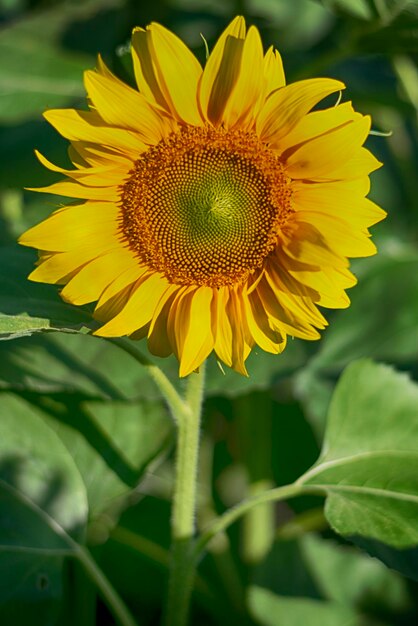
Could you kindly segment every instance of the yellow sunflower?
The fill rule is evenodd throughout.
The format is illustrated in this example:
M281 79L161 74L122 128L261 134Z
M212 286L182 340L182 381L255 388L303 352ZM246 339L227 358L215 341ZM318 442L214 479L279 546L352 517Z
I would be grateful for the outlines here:
M179 37L157 23L132 31L132 55L138 91L117 79L99 57L97 70L84 74L90 110L48 110L44 117L71 143L70 154L75 170L58 168L38 153L39 160L51 170L65 174L66 180L38 190L80 200L54 212L50 217L21 236L19 243L40 249L38 266L30 275L30 280L65 285L60 296L74 305L97 302L94 317L104 324L94 334L105 337L148 337L149 350L157 356L177 355L181 377L196 369L213 350L223 363L246 375L245 360L255 345L271 353L281 353L288 335L314 341L327 323L317 307L344 308L350 304L344 290L356 283L346 257L365 257L377 252L366 228L384 218L385 213L367 198L370 173L381 165L363 145L370 131L370 118L355 112L349 102L310 112L324 98L345 88L343 82L321 77L285 85L281 56L272 47L264 54L259 32L237 16L220 37L203 68Z

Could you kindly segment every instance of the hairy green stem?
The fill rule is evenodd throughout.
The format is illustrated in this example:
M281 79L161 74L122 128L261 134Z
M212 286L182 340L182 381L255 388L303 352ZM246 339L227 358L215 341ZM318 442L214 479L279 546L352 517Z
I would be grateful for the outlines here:
M206 546L213 537L224 530L234 522L250 510L255 506L274 501L279 501L295 497L304 494L325 495L325 488L297 483L287 485L269 490L247 499L227 511L211 523L201 535L195 544L194 553L194 558L198 560Z
M167 609L165 619L166 626L186 626L197 561L194 557L194 546L197 472L199 445L201 408L203 396L204 372L204 365L198 373L194 373L189 376L186 394L186 404L176 420L178 428L175 474L175 482L171 525L172 535L172 542Z

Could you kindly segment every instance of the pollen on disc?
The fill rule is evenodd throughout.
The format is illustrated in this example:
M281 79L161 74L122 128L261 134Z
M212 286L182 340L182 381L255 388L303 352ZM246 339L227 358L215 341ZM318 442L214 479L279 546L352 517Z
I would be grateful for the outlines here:
M170 282L182 285L204 285L216 287L244 282L253 271L262 266L265 259L277 244L280 230L292 210L290 186L279 158L253 134L240 130L188 127L151 148L138 160L122 190L123 232L130 246L149 267L164 274Z

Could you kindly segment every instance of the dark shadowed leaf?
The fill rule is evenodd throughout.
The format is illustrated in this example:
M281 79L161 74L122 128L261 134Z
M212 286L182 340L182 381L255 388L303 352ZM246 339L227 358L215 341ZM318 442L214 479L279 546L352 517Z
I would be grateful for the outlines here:
M39 607L39 613L34 624L49 624L56 612L56 604L61 592L62 555L73 553L77 542L83 540L87 518L87 495L79 472L67 449L52 430L26 402L8 394L3 394L1 401L2 410L0 420L1 429L0 448L0 539L1 569L13 563L12 574L3 577L0 589L0 614L3 623L13 623L8 618L12 615L18 615L28 623L32 623L32 612ZM46 621L39 620L42 615Z
M323 539L318 535L307 534L297 539L277 540L272 549L263 562L258 565L254 573L253 584L271 591L279 597L287 597L327 601L350 608L364 619L378 617L374 613L377 606L384 607L390 613L402 613L408 606L408 595L406 586L399 575L389 570L377 560L350 547L339 545L335 542Z
M86 327L91 321L91 316L85 309L67 304L59 298L56 287L32 282L27 280L27 276L32 270L36 256L34 252L17 246L12 246L0 249L0 262L2 270L0 278L0 339L11 339L46 330L58 330L69 332L86 332Z
M164 405L158 402L144 400L135 403L121 402L104 403L87 401L82 397L61 395L53 397L37 399L44 412L44 419L58 435L69 451L82 476L88 496L90 522L95 525L89 536L100 533L94 540L103 540L107 531L117 517L127 498L137 486L150 466L171 442L172 422Z

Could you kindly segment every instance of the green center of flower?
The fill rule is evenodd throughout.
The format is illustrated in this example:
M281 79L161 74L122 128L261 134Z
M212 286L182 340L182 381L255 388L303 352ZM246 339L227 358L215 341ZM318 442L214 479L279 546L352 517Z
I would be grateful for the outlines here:
M209 128L188 128L172 136L146 152L138 161L122 191L123 227L124 234L143 262L156 271L161 271L172 283L204 285L215 287L242 282L256 269L262 266L265 258L277 244L279 232L290 210L290 187L278 158L252 134Z

